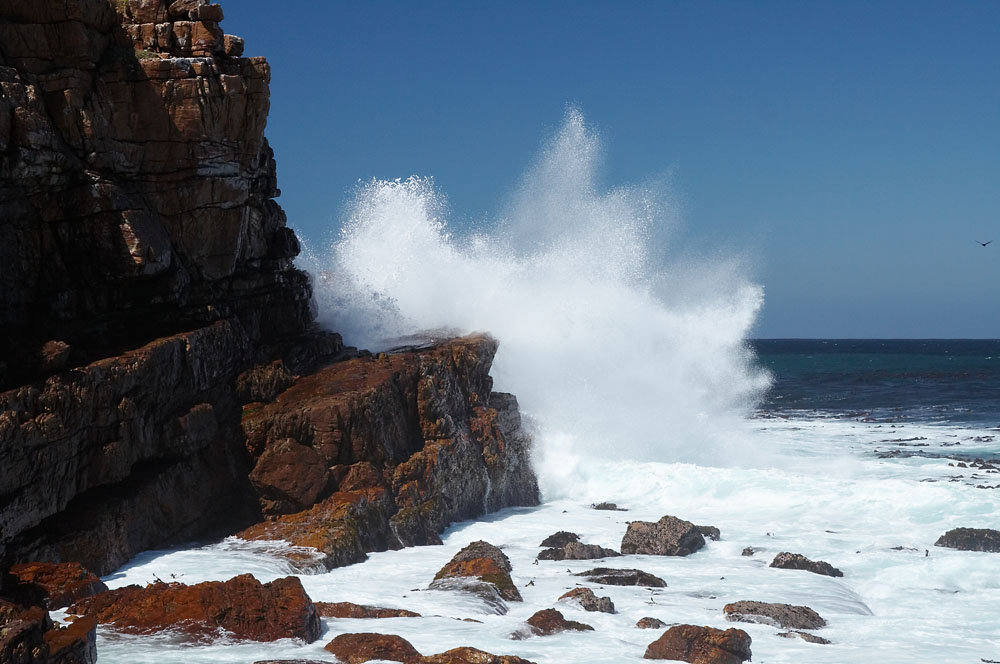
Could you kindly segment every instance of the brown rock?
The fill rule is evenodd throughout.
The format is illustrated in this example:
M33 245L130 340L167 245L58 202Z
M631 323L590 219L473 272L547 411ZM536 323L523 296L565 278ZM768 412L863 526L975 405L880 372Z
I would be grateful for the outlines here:
M344 664L359 664L373 660L385 660L401 662L419 662L422 658L420 654L408 641L398 636L373 633L348 633L339 635L327 644L324 649L332 653Z
M49 661L55 664L96 664L97 659L96 636L97 620L92 617L84 617L74 621L65 627L52 629L45 633L44 638L49 650Z
M639 521L631 522L622 540L621 549L622 554L643 554L677 556L685 556L698 550L705 545L704 537L697 527L690 522L668 515L663 517L656 523Z
M690 625L678 625L668 629L661 637L649 645L644 655L644 659L655 659L678 660L696 664L738 664L751 659L751 637L742 630L731 628L724 631L715 628Z
M545 609L537 612L530 617L526 622L530 627L533 634L540 636L546 636L565 631L593 631L594 627L576 621L566 620L560 612L554 609Z
M800 554L796 554L788 552L782 552L777 554L769 566L775 568L803 570L822 575L834 577L843 577L843 572L824 561L813 561Z
M541 542L539 546L549 548L554 548L558 549L563 547L572 542L579 542L579 536L574 533L566 531L560 531L547 537Z
M262 512L266 515L278 515L299 512L311 507L327 494L330 476L326 463L317 451L290 438L284 438L271 443L259 458L249 478L260 498Z
M622 586L638 586L662 588L668 586L664 580L651 574L638 569L618 568L596 568L579 573L574 576L584 576L589 581L600 584Z
M320 617L335 618L370 619L405 617L420 617L420 614L408 610L377 607L360 605L348 602L329 603L325 602L316 602L315 605Z
M615 607L610 597L597 597L593 591L588 588L580 587L569 591L557 598L561 601L566 600L575 602L585 610L595 612L602 612L612 614L616 613Z
M0 598L0 662L16 664L47 661L49 648L44 636L53 626L46 611L38 607L24 608Z
M78 600L107 590L107 586L95 575L89 572L80 563L27 563L13 565L9 570L10 580L5 584L5 594L24 604L41 606L50 610L66 607Z
M484 541L476 541L463 548L435 575L435 581L459 577L472 577L493 585L503 599L510 601L522 601L522 597L510 576L512 569L509 560L500 549Z
M576 542L569 542L561 548L553 548L547 549L539 553L538 560L587 560L621 556L618 552L595 545Z
M643 617L636 623L636 627L642 629L657 629L666 627L666 623L659 619L652 617Z
M134 585L109 591L74 604L69 611L91 617L121 632L143 634L167 630L177 630L196 638L216 636L220 628L228 632L235 638L256 641L271 641L282 638L298 638L308 643L317 640L322 626L316 610L297 577L285 577L263 585L251 575L245 574L223 582L206 582L191 586L174 583L155 583L142 588Z
M935 542L935 546L950 548L967 551L1000 552L1000 531L991 529L957 528L945 533Z
M609 502L603 502L595 504L591 506L593 510L610 511L628 511L627 509L618 507L617 504Z
M513 655L496 655L473 648L467 647L453 649L440 654L429 656L422 659L423 664L534 664L528 660Z
M739 601L725 605L724 610L727 620L743 622L760 623L787 629L817 629L826 626L825 620L810 607L776 603L768 603L753 601Z

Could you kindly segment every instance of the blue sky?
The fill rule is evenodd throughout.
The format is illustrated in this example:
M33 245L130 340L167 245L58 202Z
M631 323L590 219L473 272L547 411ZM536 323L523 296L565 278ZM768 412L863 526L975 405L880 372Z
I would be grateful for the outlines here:
M753 278L766 287L766 304L755 334L764 337L1000 337L1000 2L873 2L327 2L232 0L224 3L226 31L246 38L246 55L265 55L273 66L268 134L278 160L279 185L290 225L309 242L320 243L335 228L341 208L358 179L432 176L449 200L453 228L495 215L544 141L558 129L568 104L577 106L602 136L606 152L604 178L608 187L666 176L684 219L676 250L694 254L735 253L749 257ZM975 241L997 240L983 249Z

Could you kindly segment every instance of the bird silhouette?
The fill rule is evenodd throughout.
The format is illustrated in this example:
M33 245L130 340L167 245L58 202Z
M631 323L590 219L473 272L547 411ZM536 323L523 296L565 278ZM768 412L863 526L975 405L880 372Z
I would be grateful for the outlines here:
M992 241L992 240L986 242L982 242L977 240L976 242L982 246L984 247L993 242Z

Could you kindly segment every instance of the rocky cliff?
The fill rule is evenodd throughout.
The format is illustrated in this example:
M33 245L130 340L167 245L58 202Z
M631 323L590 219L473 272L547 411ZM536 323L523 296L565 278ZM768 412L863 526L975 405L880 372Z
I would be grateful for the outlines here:
M275 162L264 135L268 106L269 65L261 58L242 58L242 39L221 32L222 9L203 0L0 0L0 528L0 562L75 561L106 574L142 550L245 529L245 537L266 537L295 519L326 535L302 539L331 565L357 561L372 549L433 542L446 523L509 505L536 503L537 488L513 396L492 393L488 372L497 344L481 336L374 358L342 346L339 336L314 328L308 277L291 265L299 246L277 202Z

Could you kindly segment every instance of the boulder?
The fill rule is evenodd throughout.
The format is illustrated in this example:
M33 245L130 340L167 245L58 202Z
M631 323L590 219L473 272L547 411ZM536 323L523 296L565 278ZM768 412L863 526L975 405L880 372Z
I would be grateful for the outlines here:
M610 597L597 597L593 591L588 588L580 587L569 591L558 597L559 601L571 601L577 604L586 611L599 612L612 614L616 613L615 607Z
M769 603L754 601L739 601L725 605L723 610L727 620L732 621L768 624L769 625L786 629L816 629L826 626L826 621L811 608L804 606L776 603Z
M945 533L935 542L935 546L950 548L967 551L992 552L1000 552L1000 531L991 529L961 528L956 528Z
M501 598L508 601L522 601L522 597L510 576L512 569L509 559L499 548L485 541L476 541L463 548L435 575L434 582L455 578L470 577L494 586Z
M774 568L803 570L822 575L834 577L843 577L843 572L824 561L813 561L800 554L796 554L788 552L781 552L775 556L769 566Z
M636 623L636 627L640 629L657 629L666 627L666 623L663 621L654 617L643 617Z
M14 564L8 571L10 579L4 584L5 594L23 604L41 606L50 610L66 607L79 600L107 590L107 586L95 575L78 563L35 563Z
M386 660L400 662L419 662L422 658L419 652L405 639L399 636L374 633L348 633L339 635L323 647L325 650L336 656L338 660L344 664L360 664L373 660Z
M585 544L575 541L567 543L560 548L550 548L540 552L537 558L540 560L586 560L620 556L621 554L613 550L604 548L600 546L591 544Z
M217 637L221 628L237 639L253 641L271 641L284 638L295 638L311 643L319 637L322 627L319 616L297 577L287 577L263 584L248 573L223 582L205 582L190 586L180 584L159 582L142 587L133 585L113 590L79 601L69 609L70 613L96 618L97 622L124 633L143 634L165 631L179 631L193 638Z
M545 609L539 611L534 614L526 621L534 635L541 636L546 636L566 631L594 631L592 626L582 623L565 619L563 615L558 611L554 609Z
M733 628L722 630L709 627L689 625L677 625L666 630L661 637L649 645L644 655L645 659L679 660L693 664L738 664L751 659L751 638L745 631Z
M663 517L656 523L639 521L631 522L622 540L621 547L622 555L641 554L677 556L686 556L702 548L705 544L705 539L698 527L691 523L668 515Z
M331 618L374 619L404 617L422 617L419 613L401 609L386 608L360 605L348 602L329 603L325 602L314 602L316 609L320 617Z
M540 544L539 546L549 548L561 548L572 542L579 542L579 536L574 533L566 531L559 531L545 538Z
M598 584L622 586L640 586L658 588L668 587L663 579L638 569L618 568L594 568L574 575L577 576L585 576L587 580Z

